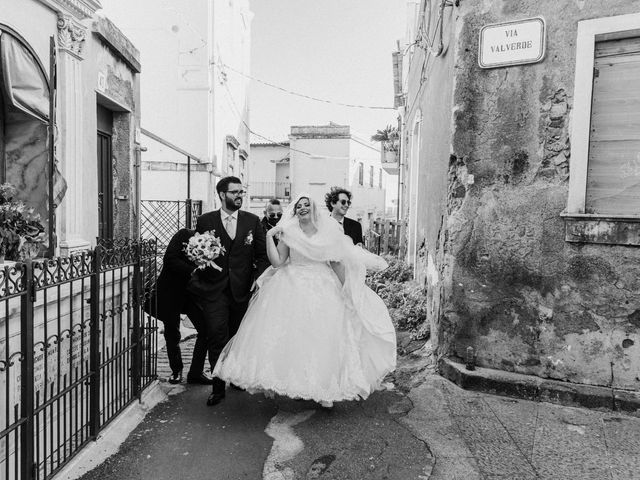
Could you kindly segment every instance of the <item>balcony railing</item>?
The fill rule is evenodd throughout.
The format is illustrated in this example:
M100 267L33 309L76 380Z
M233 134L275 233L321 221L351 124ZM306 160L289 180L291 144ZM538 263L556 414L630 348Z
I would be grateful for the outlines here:
M268 198L289 199L291 195L291 182L252 182L249 186L249 193L252 198Z

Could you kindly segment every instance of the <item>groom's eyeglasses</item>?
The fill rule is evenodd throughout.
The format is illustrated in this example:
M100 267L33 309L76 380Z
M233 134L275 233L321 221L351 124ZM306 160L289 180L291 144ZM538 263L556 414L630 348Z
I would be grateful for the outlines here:
M233 190L229 191L227 191L225 192L234 196L244 196L246 192L243 190Z
M269 216L269 218L280 218L282 217L282 213L270 213Z
M342 200L337 201L343 205L351 206L349 205L351 205L351 201L350 200L346 200L342 199Z

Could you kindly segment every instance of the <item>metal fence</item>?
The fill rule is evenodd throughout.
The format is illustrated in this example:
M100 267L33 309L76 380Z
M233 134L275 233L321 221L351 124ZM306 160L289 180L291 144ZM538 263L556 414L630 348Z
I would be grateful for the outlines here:
M195 228L197 217L202 214L202 201L196 200L177 201L155 200L141 200L141 236L146 239L153 238L157 238L159 254L163 254L172 236L181 228Z
M401 233L403 222L392 220L374 220L372 227L369 231L366 238L366 248L370 251L379 255L384 254L398 255L400 250L401 237Z
M157 271L155 241L116 241L100 243L94 250L63 257L0 266L0 406L0 480L48 479L53 476L127 406L140 397L141 392L156 379L156 320L142 311L145 298L150 298Z

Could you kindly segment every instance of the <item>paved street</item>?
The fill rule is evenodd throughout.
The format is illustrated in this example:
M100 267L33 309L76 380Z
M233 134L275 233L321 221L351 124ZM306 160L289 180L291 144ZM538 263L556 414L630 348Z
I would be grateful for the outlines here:
M204 406L209 387L163 385L170 398L154 409L127 439L118 453L84 476L82 480L105 479L243 479L292 480L297 479L358 480L547 479L640 479L640 419L620 414L559 406L465 391L433 373L423 348L404 357L389 389L372 395L366 402L339 402L332 411L322 410L314 402L296 401L280 397L273 399L231 390L223 403L213 408ZM186 359L193 339L184 342Z

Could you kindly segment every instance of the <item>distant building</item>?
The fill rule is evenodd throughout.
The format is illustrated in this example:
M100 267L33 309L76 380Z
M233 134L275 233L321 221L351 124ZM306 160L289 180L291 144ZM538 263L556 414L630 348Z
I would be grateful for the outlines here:
M261 215L267 200L273 198L279 199L282 205L287 205L291 197L290 156L290 142L277 143L252 143L249 164L250 175L248 184L249 200L247 207L256 214Z
M472 347L480 366L565 381L639 392L640 382L640 157L640 0L579 1L561 2L526 0L515 2L428 2L408 2L413 15L408 24L410 35L404 50L400 112L402 119L402 215L408 220L406 259L415 266L416 277L425 288L432 339L439 358L465 360L467 348Z
M349 126L337 125L332 123L328 125L314 126L291 126L289 142L277 144L254 143L251 147L251 162L249 188L251 211L262 212L267 198L276 197L288 203L290 199L301 193L308 193L324 207L324 196L332 186L343 186L353 193L353 204L347 216L363 221L363 225L367 230L370 221L385 215L385 199L384 180L387 173L383 172L381 164L379 146L352 134Z
M223 1L197 0L103 0L105 10L133 40L139 48L146 67L141 75L142 97L145 113L142 119L143 132L148 131L192 155L191 198L204 201L206 211L216 205L215 184L220 175L234 175L246 181L248 172L249 141L248 132L249 116L248 93L249 80L244 75L250 72L250 38L252 15L248 0ZM142 194L144 200L184 200L187 195L187 157L143 134L143 141L147 149L142 158L143 179Z
M139 171L135 163L140 114L139 74L141 66L138 51L110 20L95 14L102 7L98 0L0 0L1 89L0 98L0 181L14 184L18 189L19 197L40 214L47 228L47 244L51 255L86 249L94 245L96 238L138 237ZM49 125L54 120L54 149L50 149ZM56 101L50 103L55 75ZM49 45L52 37L56 46Z

